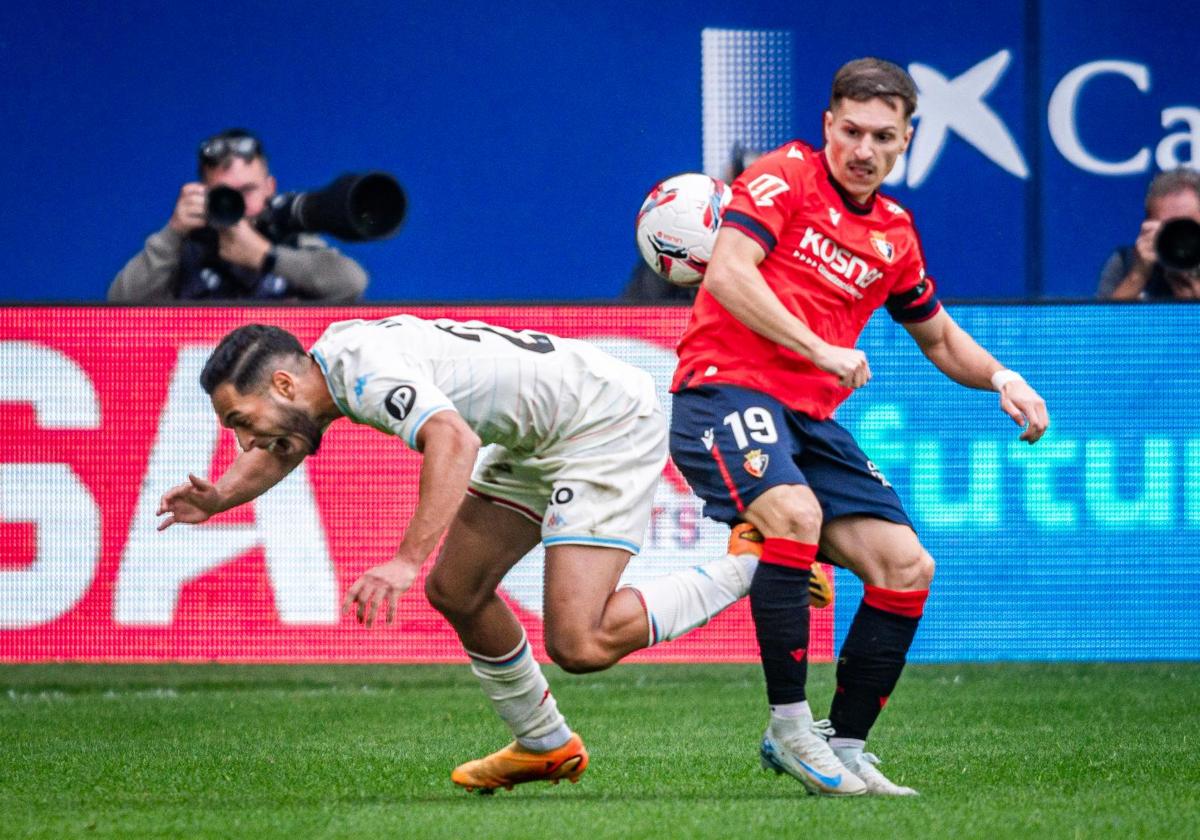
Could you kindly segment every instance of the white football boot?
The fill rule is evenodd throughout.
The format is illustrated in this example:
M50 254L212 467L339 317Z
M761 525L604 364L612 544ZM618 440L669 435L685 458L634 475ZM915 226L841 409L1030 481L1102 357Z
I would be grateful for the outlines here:
M881 762L876 755L864 751L859 747L836 747L832 750L841 762L846 767L865 783L868 795L897 796L915 796L919 795L915 789L893 783L876 766ZM812 730L825 739L832 737L836 731L828 719L813 722Z
M840 761L821 734L815 731L811 718L798 718L786 721L773 720L764 735L760 750L762 768L781 774L786 773L797 779L810 794L830 796L851 796L865 794L869 788Z
M871 753L852 750L842 750L834 749L835 753L845 766L849 769L865 783L868 795L897 796L919 796L918 792L912 788L896 784L887 778L876 766L880 763L878 757Z

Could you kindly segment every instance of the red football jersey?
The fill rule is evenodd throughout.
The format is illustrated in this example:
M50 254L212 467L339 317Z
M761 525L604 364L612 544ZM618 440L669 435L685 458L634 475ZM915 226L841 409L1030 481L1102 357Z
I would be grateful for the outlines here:
M795 140L755 161L733 184L733 198L721 222L755 239L767 254L758 269L783 305L823 340L840 347L853 347L873 312L885 304L894 320L907 324L931 318L940 308L932 280L925 275L923 253L909 213L892 200L878 193L866 205L856 202L832 179L824 154ZM671 389L710 383L733 384L768 393L790 407L818 419L827 419L851 391L804 357L756 333L732 316L701 286L688 326L677 347L679 362Z

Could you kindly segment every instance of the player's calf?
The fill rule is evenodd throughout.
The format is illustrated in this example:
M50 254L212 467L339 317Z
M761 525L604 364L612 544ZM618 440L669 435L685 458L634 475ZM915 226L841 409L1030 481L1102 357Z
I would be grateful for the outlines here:
M747 563L748 577L752 579L757 560L762 557L764 538L762 534L755 526L748 523L740 523L733 526L729 539L728 550L729 555L755 558L755 562L752 566ZM810 570L809 587L809 603L812 608L821 609L833 604L834 594L832 583L821 564L829 561L818 552L818 562L813 564Z

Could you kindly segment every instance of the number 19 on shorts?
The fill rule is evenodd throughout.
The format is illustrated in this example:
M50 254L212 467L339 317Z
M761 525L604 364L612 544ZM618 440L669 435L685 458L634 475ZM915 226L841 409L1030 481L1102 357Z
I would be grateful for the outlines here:
M752 406L741 412L732 412L723 418L723 425L729 426L739 450L747 448L751 441L763 444L772 444L779 441L772 414L765 408L758 406Z

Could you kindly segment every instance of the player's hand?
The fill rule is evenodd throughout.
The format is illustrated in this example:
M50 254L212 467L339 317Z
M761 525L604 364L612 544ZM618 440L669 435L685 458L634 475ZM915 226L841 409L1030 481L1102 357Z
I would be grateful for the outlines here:
M259 270L271 246L270 242L256 230L248 220L243 218L236 224L219 232L218 245L220 257L230 263L254 270Z
M170 489L161 498L156 515L168 514L167 518L158 524L157 530L161 531L174 524L181 523L195 524L203 522L221 510L221 495L215 485L208 481L195 475L189 474L189 482Z
M1139 261L1148 266L1152 265L1158 260L1155 248L1155 240L1162 225L1161 220L1144 220L1141 225L1139 235L1135 243L1135 252Z
M354 609L357 621L369 627L373 625L376 618L385 618L388 623L392 623L400 596L409 589L416 577L420 567L399 559L395 559L367 570L348 590L342 604L342 615Z
M1000 392L1000 408L1024 429L1019 438L1032 444L1042 437L1049 425L1049 419L1044 399L1030 386L1025 381L1015 380L1005 384Z
M837 376L842 387L856 389L866 384L871 379L871 372L864 352L855 348L844 348L826 344L812 357L813 363L822 370Z
M202 183L193 182L184 184L181 189L172 215L168 223L169 227L181 235L185 235L206 225L207 221L205 208L206 188Z

